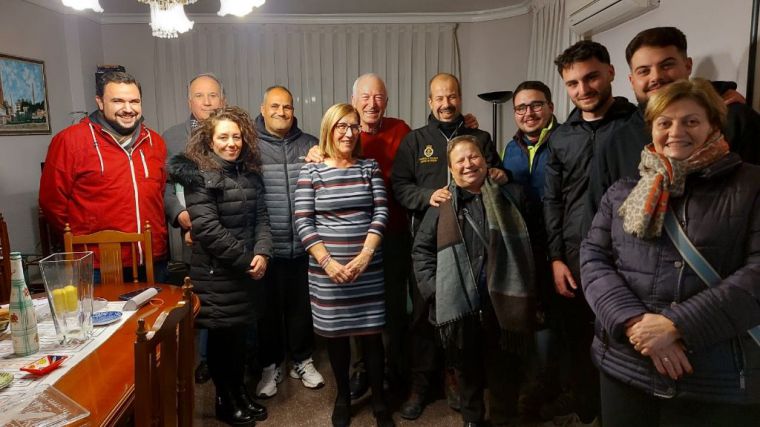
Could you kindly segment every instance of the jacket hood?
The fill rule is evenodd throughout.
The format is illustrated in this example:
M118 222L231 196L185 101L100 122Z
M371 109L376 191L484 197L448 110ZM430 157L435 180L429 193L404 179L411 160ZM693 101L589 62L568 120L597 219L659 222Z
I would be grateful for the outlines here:
M299 128L297 118L293 117L292 125L289 131L284 138L274 135L267 131L264 120L263 115L259 114L255 119L254 124L258 139L259 138L268 142L286 142L294 140L301 136L302 132Z
M171 158L168 163L168 172L171 180L180 184L184 187L202 187L205 181L197 164L185 156L185 153L180 153Z
M614 97L614 101L602 119L603 122L607 122L629 116L639 107L631 103L624 97ZM568 117L567 123L577 124L584 121L583 119L581 110L576 107L572 111Z

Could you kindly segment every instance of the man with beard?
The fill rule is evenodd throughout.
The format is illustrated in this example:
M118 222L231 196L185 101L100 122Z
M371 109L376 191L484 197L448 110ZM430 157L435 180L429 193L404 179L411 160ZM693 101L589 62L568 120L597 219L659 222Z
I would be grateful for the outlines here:
M259 361L264 368L255 395L265 398L274 396L277 392L277 385L282 379L281 365L287 351L293 363L289 374L291 378L300 379L305 387L315 389L324 386L324 378L315 368L312 357L314 344L307 272L308 268L308 256L293 225L296 182L308 150L318 144L317 138L301 131L294 115L293 98L291 92L283 86L274 86L266 89L260 109L260 114L255 120L255 128L262 161L262 171L265 190L264 198L268 209L274 249L265 277L265 296L264 313L258 324L259 347Z
M629 176L639 178L638 166L642 149L651 142L651 133L646 130L643 115L647 102L652 95L676 80L689 78L692 71L692 60L687 54L687 39L681 31L674 27L656 27L639 32L626 47L626 59L630 68L629 79L640 107L631 117L627 124L623 127L599 149L599 156L595 157L593 170L594 174L591 185L593 208L597 206L607 188L620 178ZM760 130L760 115L742 102L735 102L735 82L713 82L713 86L723 97L728 106L728 118L725 135L732 151L740 155L745 162L760 164L760 147L756 140Z
M197 74L188 84L188 104L191 114L185 121L174 126L165 131L162 136L165 141L167 149L167 161L177 154L184 151L191 135L193 130L198 126L199 122L208 118L213 111L225 105L224 92L222 83L213 73ZM167 220L169 224L169 246L171 259L175 264L180 266L180 273L171 275L170 279L176 278L181 281L187 274L192 251L192 240L190 232L191 224L190 216L185 208L182 186L169 181L165 189L164 202ZM201 384L206 382L211 378L206 361L206 329L196 332L199 363L195 370L195 382Z
M536 266L536 287L539 304L539 330L536 334L538 357L533 358L528 365L531 369L527 383L522 389L521 404L521 411L529 415L538 413L541 403L549 401L557 395L556 361L548 353L554 346L557 321L551 309L552 303L558 297L555 293L547 256L546 231L544 223L542 202L544 191L546 161L548 156L547 143L550 136L559 126L553 112L552 94L548 86L539 81L523 81L514 91L513 99L514 119L518 129L513 139L506 144L503 154L503 165L509 177L509 182L521 185L527 196L525 219L529 229L534 261Z
M113 230L132 233L143 231L147 221L151 226L153 258L160 262L167 254L167 233L164 217L163 194L166 178L165 168L166 148L163 139L155 132L142 125L140 84L130 75L123 72L109 72L104 75L96 95L97 110L77 124L68 127L54 136L49 147L40 183L39 204L49 222L56 232L62 233L66 223L74 235L88 234L104 230ZM125 270L131 270L132 256L130 246L122 247L122 259ZM156 270L156 280L162 280L160 265ZM139 264L143 263L142 246L138 250ZM99 259L96 252L95 267L99 267Z
M394 160L391 176L392 192L398 202L408 210L413 233L417 228L428 207L436 206L452 197L448 189L449 177L446 155L447 142L458 135L473 135L485 157L489 175L499 183L504 183L507 179L494 145L488 132L466 127L461 111L461 87L457 78L451 74L439 73L430 80L428 101L431 112L426 126L413 130L405 136L399 147ZM429 321L431 301L424 300L416 286L411 287L413 304L412 327L411 393L408 399L401 408L401 416L408 419L415 419L420 416L429 396L440 356L436 345L434 329Z
M569 408L556 407L554 416L574 411L584 420L593 419L599 412L598 375L589 358L589 350L593 336L593 314L581 293L580 282L579 246L589 227L593 214L590 207L589 184L589 168L598 146L603 145L637 108L623 97L612 97L611 83L615 74L607 49L594 41L580 41L564 51L555 61L569 96L576 107L570 114L566 122L553 133L548 143L548 155L544 199L544 210L549 258L551 262L555 291L562 296L557 303L557 317L561 325L560 342L563 352L563 368L567 369L570 400L564 395L558 402L569 401Z

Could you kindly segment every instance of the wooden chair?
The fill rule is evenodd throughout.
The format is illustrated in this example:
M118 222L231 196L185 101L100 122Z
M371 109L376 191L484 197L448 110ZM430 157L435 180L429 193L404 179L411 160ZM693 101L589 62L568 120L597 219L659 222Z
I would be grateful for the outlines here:
M159 316L149 331L146 327L144 317L138 320L137 338L134 346L135 364L135 423L136 427L161 426L192 426L194 399L194 332L193 327L194 313L192 287L189 277L185 279L183 300L174 307L164 312Z
M137 246L138 242L142 244L147 283L155 284L154 276L151 231L150 222L146 221L143 233L128 233L110 230L106 230L86 235L76 236L72 234L68 222L65 226L64 233L64 251L73 253L75 244L78 248L83 246L85 250L89 250L87 245L98 246L99 267L101 275L101 284L120 284L124 282L122 256L122 245L129 243L131 247L132 269L132 281L138 284L138 263L139 259Z
M0 214L0 303L8 302L10 298L11 280L10 247L7 225L1 213Z

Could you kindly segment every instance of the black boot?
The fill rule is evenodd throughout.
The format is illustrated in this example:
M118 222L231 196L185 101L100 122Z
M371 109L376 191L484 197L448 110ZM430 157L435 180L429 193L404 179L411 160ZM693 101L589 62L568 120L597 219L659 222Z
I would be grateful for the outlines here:
M395 423L390 414L387 410L373 412L376 421L377 427L395 427Z
M346 427L350 425L350 420L351 416L350 409L350 398L345 398L338 396L335 402L331 419L333 427Z
M216 418L224 422L234 426L255 426L255 420L253 416L239 401L236 397L234 392L228 388L224 387L217 387L217 392L215 406L216 414Z
M240 403L244 408L246 408L256 421L263 421L267 419L268 413L266 407L254 401L251 397L246 386L242 384L235 387L236 393Z

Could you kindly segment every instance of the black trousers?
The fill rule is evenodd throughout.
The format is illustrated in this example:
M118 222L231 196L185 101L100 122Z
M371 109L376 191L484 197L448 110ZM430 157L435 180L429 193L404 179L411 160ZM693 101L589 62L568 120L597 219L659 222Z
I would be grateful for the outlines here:
M489 410L492 425L505 425L517 416L517 406L522 368L521 360L517 355L506 350L500 346L500 330L492 308L487 306L481 323L476 317L465 320L462 348L458 350L458 358L459 362L457 371L462 417L465 422L481 423L485 421L486 410L484 397L485 389L489 389Z
M584 422L589 422L600 413L599 374L591 359L590 350L594 335L594 323L595 315L587 303L583 294L580 290L579 260L576 255L569 254L567 263L579 288L574 298L566 298L558 295L552 307L553 311L552 315L557 317L551 321L556 323L560 349L560 373L564 387L572 391L578 404L575 410Z
M272 258L267 270L265 280L265 300L263 316L258 323L258 355L260 364L265 367L273 364L279 364L284 360L286 350L293 361L300 362L312 356L314 348L314 338L308 284L308 255L294 259Z
M435 328L429 321L429 315L430 305L422 297L414 279L410 277L410 289L413 305L412 317L409 330L410 350L410 369L411 377L410 392L427 396L431 391L434 381L440 377L439 373L443 367L444 353L440 345Z
M232 327L208 329L208 338L207 361L209 369L213 382L217 389L242 385L244 380L244 370L246 355L246 339L248 327L244 325Z
M676 398L672 399L665 399L652 396L601 373L600 378L602 409L602 422L605 427L725 427L756 426L760 424L760 405L742 405L696 401Z

